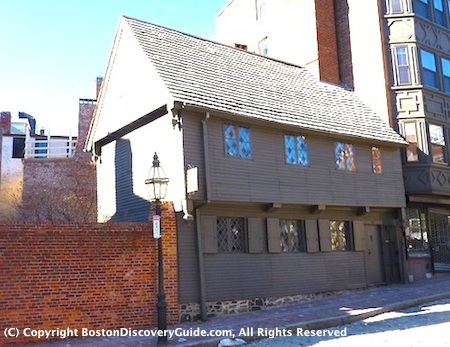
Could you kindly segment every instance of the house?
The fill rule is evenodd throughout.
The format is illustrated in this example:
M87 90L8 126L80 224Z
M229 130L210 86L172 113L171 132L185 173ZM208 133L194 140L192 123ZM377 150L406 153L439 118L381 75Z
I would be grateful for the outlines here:
M173 203L177 212L179 279L179 296L183 319L271 305L312 293L365 287L372 284L398 282L403 276L399 211L405 204L400 151L407 143L352 92L328 83L319 82L305 68L279 61L128 17L121 17L86 144L97 160L98 221L147 221L150 207L145 182L155 151L170 181L167 199Z
M90 153L83 153L83 146L96 103L95 99L80 99L79 112L78 137L59 135L51 135L43 129L37 135L36 130L36 120L32 116L19 111L19 121L11 121L11 112L1 112L0 151L1 156L0 169L0 220L17 220L38 222L47 221L93 221L96 217L96 184L95 167L91 166ZM101 79L97 79L97 90L101 83Z
M264 40L267 54L275 58L306 66L313 74L322 80L342 85L355 90L356 94L404 136L410 145L402 151L402 158L407 205L404 211L404 230L408 260L408 273L414 278L424 278L429 272L450 271L450 231L448 224L450 213L450 153L447 144L449 140L450 46L450 4L445 0L368 0L363 2L354 0L294 0L282 2L270 0L257 0L256 4L245 0L229 0L217 17L217 39L223 43L244 46L251 51L262 52L258 43ZM245 24L237 31L233 21L238 19Z

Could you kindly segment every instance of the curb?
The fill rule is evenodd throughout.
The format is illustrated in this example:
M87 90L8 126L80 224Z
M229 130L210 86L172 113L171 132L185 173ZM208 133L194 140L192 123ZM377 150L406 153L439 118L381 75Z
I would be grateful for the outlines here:
M297 329L310 330L318 330L340 326L356 322L388 312L401 310L431 302L450 298L450 292L448 292L415 299L407 300L377 308L366 312L353 315L341 315L320 319L313 320L300 323L300 322L278 327L280 329L284 329L292 331ZM225 337L220 338L213 338L201 341L175 344L172 346L183 347L217 347L218 343ZM243 339L248 343L264 339L267 337L261 336L251 336Z

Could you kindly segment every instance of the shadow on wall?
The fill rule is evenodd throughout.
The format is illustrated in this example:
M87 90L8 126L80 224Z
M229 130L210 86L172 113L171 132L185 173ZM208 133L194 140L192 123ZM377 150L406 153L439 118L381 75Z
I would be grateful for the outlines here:
M115 181L116 203L116 211L115 215L111 217L110 222L144 222L148 221L150 210L150 202L134 194L133 189L133 178L132 155L130 140L118 139L115 146ZM143 181L141 185L145 185Z

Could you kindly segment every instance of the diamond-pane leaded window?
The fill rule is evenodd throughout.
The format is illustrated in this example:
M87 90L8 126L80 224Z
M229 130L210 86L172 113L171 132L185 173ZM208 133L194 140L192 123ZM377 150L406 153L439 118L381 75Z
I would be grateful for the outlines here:
M353 235L351 227L350 222L346 221L330 221L331 251L350 251L354 250L353 241Z
M231 156L238 156L244 158L251 158L251 146L250 129L246 127L238 126L231 124L225 124L224 127L225 151L226 155Z
M337 169L342 170L352 171L356 171L356 168L354 154L354 148L352 144L348 144L340 142L335 142L335 160Z
M304 136L284 135L285 143L285 149L286 163L291 164L298 164L303 166L307 166L309 161L308 158L308 148L306 140Z
M373 172L381 174L382 172L381 154L380 149L376 147L372 147L372 164Z
M218 252L230 252L232 253L237 252L246 252L246 224L244 218L239 218L217 217L217 234Z
M304 225L302 221L292 220L279 220L280 228L280 240L281 252L306 252L306 241Z

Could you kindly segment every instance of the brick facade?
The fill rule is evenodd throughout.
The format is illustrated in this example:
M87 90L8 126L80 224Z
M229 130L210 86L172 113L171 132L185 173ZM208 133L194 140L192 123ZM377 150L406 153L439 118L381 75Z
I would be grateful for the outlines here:
M30 224L26 223L0 222L0 327L2 332L8 327L15 327L20 331L27 327L34 329L80 329L84 328L101 329L155 327L157 320L156 308L157 276L157 242L152 236L151 223L140 223ZM164 265L168 323L173 324L179 321L178 297L176 224L175 213L171 204L163 204L162 222ZM21 336L13 341L4 339L3 333L0 343L31 341Z
M334 0L315 0L316 16L316 25L318 46L319 66L320 80L337 84L341 83L340 82L338 55L336 31L334 7Z
M56 159L28 159L24 160L22 205L21 214L21 220L37 222L49 221L88 222L93 222L97 220L97 195L96 170L91 161L91 154L83 151L84 145L89 127L96 105L96 100L88 99L80 99L79 106L79 118L77 143L74 156L70 158Z

